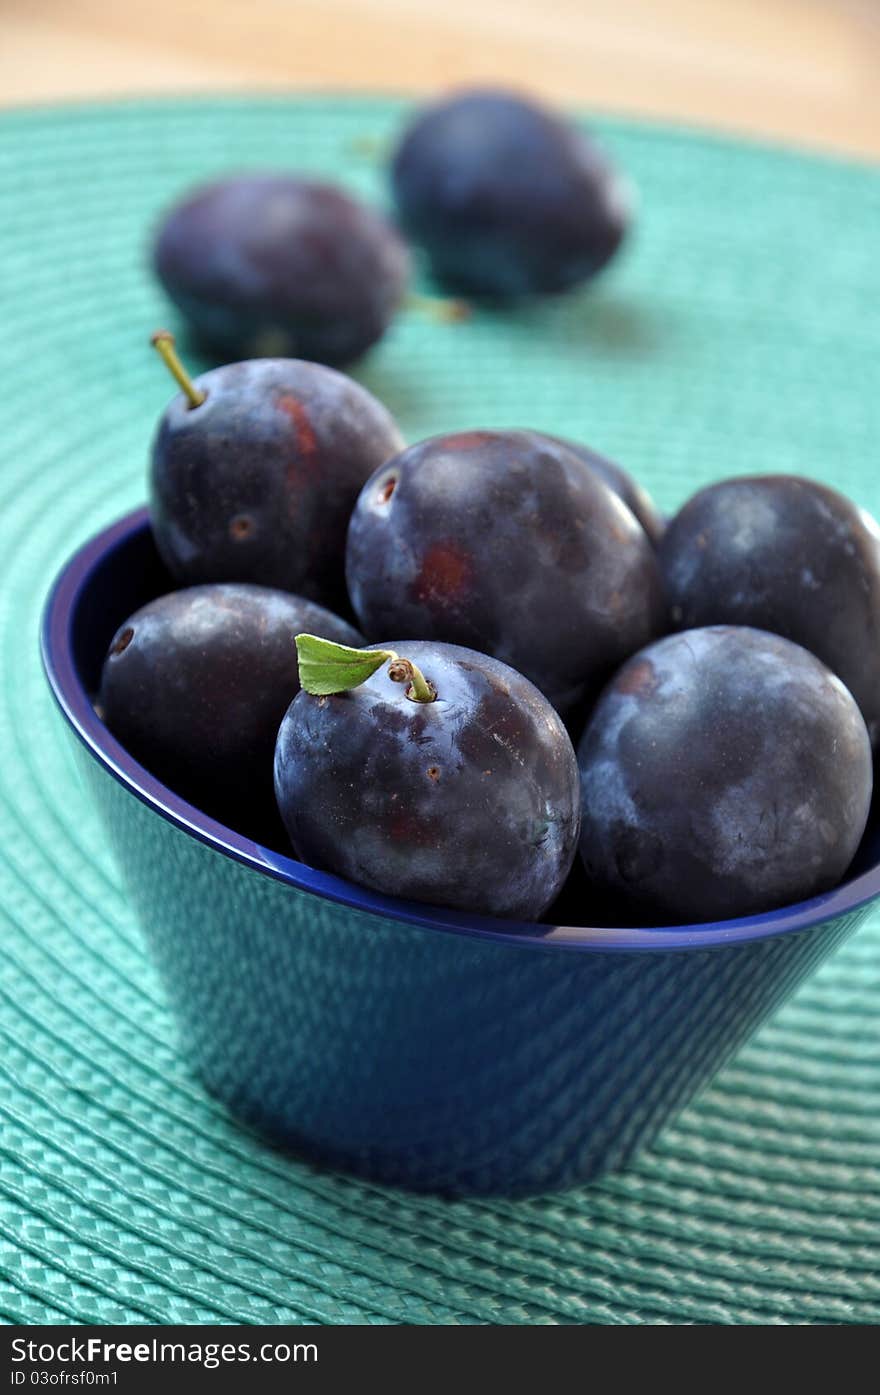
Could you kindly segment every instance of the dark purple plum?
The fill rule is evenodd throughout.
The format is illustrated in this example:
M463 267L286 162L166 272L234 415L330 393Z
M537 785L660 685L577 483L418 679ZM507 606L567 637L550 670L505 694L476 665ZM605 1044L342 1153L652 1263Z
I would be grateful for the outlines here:
M864 721L849 691L815 655L783 638L746 627L715 627L687 631L661 640L628 661L603 693L579 745L582 802L581 856L595 891L618 894L629 905L641 908L648 924L723 919L768 911L828 890L844 877L866 826L872 790L871 748Z
M452 645L413 642L388 645L418 667L436 694L435 701L414 701L404 683L393 681L387 665L351 691L321 697L302 690L290 706L279 731L275 762L275 786L279 808L298 857L308 863L384 893L494 916L536 920L558 895L576 854L579 811L577 766L570 740L557 715L534 686L511 669L489 657Z
M392 186L400 224L407 235L426 250L434 275L451 289L475 296L514 298L536 293L560 293L596 275L618 250L628 223L628 201L619 176L589 137L532 101L502 90L473 90L454 94L421 111L403 135L392 163Z
M347 607L343 574L347 523L361 487L374 470L401 448L402 439L388 411L359 384L328 367L289 359L261 359L226 365L201 375L190 386L205 399L196 407L184 392L172 400L161 419L152 447L150 482L151 521L158 549L171 574L181 584L241 580L292 591L333 607Z
M130 754L173 791L214 818L252 837L271 839L278 825L272 785L273 752L280 721L299 688L295 635L304 629L355 648L364 641L355 629L308 599L249 584L195 586L161 596L134 613L115 633L103 666L98 706L105 723Z
M665 613L655 552L634 516L582 460L552 438L525 431L476 431L432 438L407 449L374 474L361 492L349 526L346 571L351 600L368 639L392 632L461 644L492 654L533 681L560 711L568 711L620 662L663 630Z
M603 481L630 509L642 526L654 546L658 547L665 529L665 521L647 491L627 472L614 462L584 445L557 437L550 437L576 455L596 473Z
M769 475L729 479L702 490L691 498L670 523L659 552L675 626L683 628L717 623L747 625L779 633L812 651L843 680L859 704L875 747L880 739L880 529L872 517L835 490L798 476Z
M166 215L155 241L154 266L162 285L204 345L222 357L290 356L343 366L359 357L382 336L404 294L408 271L407 250L397 234L379 214L336 187L282 174L248 174L228 178L193 190Z

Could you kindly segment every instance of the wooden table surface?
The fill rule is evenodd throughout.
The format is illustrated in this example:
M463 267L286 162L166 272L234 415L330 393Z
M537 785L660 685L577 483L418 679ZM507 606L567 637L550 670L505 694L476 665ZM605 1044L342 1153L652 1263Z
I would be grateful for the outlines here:
M0 104L133 94L293 88L423 93L474 80L508 81L564 103L678 120L880 158L880 2L876 0L517 0L145 0L0 0Z

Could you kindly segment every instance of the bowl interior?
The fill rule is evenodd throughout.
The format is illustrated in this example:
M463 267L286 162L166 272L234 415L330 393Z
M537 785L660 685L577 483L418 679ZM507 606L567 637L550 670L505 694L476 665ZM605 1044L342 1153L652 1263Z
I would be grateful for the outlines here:
M296 861L289 849L258 845L206 817L155 779L118 744L94 712L93 701L110 638L124 619L147 601L175 587L155 548L146 509L140 509L113 525L80 549L61 572L46 606L42 639L44 663L51 688L70 725L100 763L142 800L198 838L272 876L364 910L459 933L484 934L584 948L667 949L723 944L799 930L849 912L880 894L880 799L876 795L866 834L846 879L833 891L801 903L756 916L699 925L654 927L623 920L617 908L597 903L576 870L569 886L541 924L523 924L442 910L373 893ZM589 905L593 924L583 925L585 905Z

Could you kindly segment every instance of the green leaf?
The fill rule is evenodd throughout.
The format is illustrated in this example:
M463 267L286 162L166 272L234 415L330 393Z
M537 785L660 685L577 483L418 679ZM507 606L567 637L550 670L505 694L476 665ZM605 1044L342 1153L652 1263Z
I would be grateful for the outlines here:
M300 685L307 692L314 695L326 695L347 691L360 685L385 663L398 657L391 651L358 649L332 642L310 634L301 634L296 637Z

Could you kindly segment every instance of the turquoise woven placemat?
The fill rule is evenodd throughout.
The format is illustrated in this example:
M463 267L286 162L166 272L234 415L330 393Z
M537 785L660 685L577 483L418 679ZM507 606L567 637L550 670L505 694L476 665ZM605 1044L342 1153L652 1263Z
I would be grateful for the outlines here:
M585 1190L521 1203L449 1203L383 1190L312 1169L269 1149L230 1122L186 1072L157 980L66 752L38 667L36 637L41 604L54 571L76 543L143 498L147 439L170 388L146 345L148 332L170 316L143 265L144 236L158 209L192 179L236 166L292 166L329 173L366 194L381 197L381 169L364 144L388 138L403 110L394 101L278 100L130 104L8 113L0 117L0 458L2 462L0 798L0 1313L8 1321L104 1322L731 1323L876 1322L880 1319L880 917L829 962L632 1171ZM626 255L595 291L550 305L443 326L409 310L357 376L390 405L410 437L463 426L532 426L581 437L629 465L670 509L701 483L724 473L791 469L836 483L869 508L880 509L880 361L878 355L880 172L644 126L602 122L604 138L640 188L640 225Z

